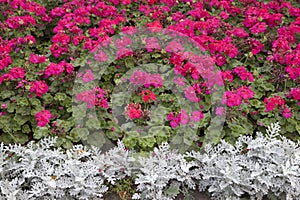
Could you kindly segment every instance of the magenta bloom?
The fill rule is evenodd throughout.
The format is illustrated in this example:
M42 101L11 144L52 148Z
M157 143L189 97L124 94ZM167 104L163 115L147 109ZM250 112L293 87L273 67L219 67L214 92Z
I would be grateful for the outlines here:
M251 98L253 98L254 94L254 92L247 86L243 86L239 88L236 90L236 93L240 96L245 100L247 100Z
M86 83L90 82L90 81L94 80L94 76L91 70L86 70L86 73L83 75L82 80Z
M239 95L234 93L235 92L230 91L226 91L223 98L222 103L225 104L225 103L230 107L238 106L242 103L242 99Z
M290 109L286 108L285 107L282 113L283 117L288 118L292 117L292 114Z
M170 122L170 124L172 128L176 128L178 126L178 122L174 120Z
M174 77L174 82L178 85L180 86L184 86L185 84L185 79L180 77L176 77L175 79Z
M191 116L191 120L195 122L199 122L202 118L203 119L204 116L202 112L200 111L193 111Z
M167 117L168 122L169 121L173 119L174 115L173 111L172 113L169 113Z
M25 74L24 71L24 69L20 67L15 67L11 69L10 70L9 74L14 78L12 79L17 79L19 78L23 79Z
M60 75L64 70L64 66L61 65L61 63L59 64L54 63L50 63L47 67L44 72L46 78L51 77L49 76L55 75L60 76Z
M201 99L196 96L196 92L194 88L191 86L189 86L189 87L185 89L185 97L192 102L199 102L200 100Z
M154 48L155 49L160 50L160 46L156 38L152 37L150 38L146 38L145 40L146 44L146 48L148 52L152 52Z
M86 90L77 94L76 99L78 101L82 101L87 103L87 108L93 108L95 105L96 101L95 96L96 98L95 93L95 91L93 90Z
M30 92L36 92L36 96L39 97L46 93L46 91L47 93L49 89L47 83L43 80L41 81L35 81L32 83L31 84Z
M137 119L141 118L143 114L141 109L141 105L139 104L130 103L126 108L127 114L130 119Z
M293 88L290 90L289 97L291 97L296 100L300 101L300 88Z
M169 42L165 49L166 49L166 51L171 53L175 52L179 52L183 51L183 48L181 44L175 41L170 41L172 42Z
M38 126L43 127L47 125L48 122L49 124L50 119L52 115L51 115L50 111L46 110L41 110L43 111L38 111L40 112L36 113L35 117L36 115L36 119L38 122Z
M46 62L46 56L42 56L31 53L29 59L30 62L34 64L37 64Z
M181 110L181 113L179 115L181 125L182 124L188 124L189 122L189 117L185 110Z
M216 110L216 115L221 116L223 115L224 109L223 107L217 107Z
M265 100L264 101L266 108L265 112L268 112L274 110L277 106L282 107L284 106L285 102L283 98L279 96L274 96L268 99L268 98L263 99Z

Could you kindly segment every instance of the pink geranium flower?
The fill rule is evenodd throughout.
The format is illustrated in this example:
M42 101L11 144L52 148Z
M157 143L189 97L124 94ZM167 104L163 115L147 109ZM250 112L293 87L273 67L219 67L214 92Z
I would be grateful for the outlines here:
M193 111L191 115L191 120L195 122L199 122L202 118L203 120L204 115L203 115L202 111Z
M42 111L37 112L35 116L36 116L36 120L38 121L38 126L43 127L47 125L48 122L49 124L50 119L52 115L51 115L50 111L46 110L42 110Z
M138 104L131 103L127 105L126 110L128 112L126 112L129 118L132 119L138 119L142 117L142 113L141 106L142 105Z
M35 81L31 83L30 93L31 92L36 92L36 96L39 97L40 97L47 92L48 92L49 89L47 83L43 80L41 81Z

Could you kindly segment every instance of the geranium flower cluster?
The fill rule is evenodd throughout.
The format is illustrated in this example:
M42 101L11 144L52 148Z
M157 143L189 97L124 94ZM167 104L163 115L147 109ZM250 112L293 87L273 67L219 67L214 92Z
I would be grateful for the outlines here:
M300 106L300 88L292 88L290 91L289 96L288 94L289 97L294 99L294 100L298 101L298 105Z
M25 26L30 25L35 26L36 24L36 19L29 15L27 16L14 16L10 17L6 20L6 24L7 24L9 28L13 29L17 29L21 26Z
M71 74L73 72L74 68L71 64L64 61L62 61L57 64L55 63L50 63L44 71L44 77L47 78L48 78L55 75L59 77L61 74L62 73L65 71L68 73L66 74Z
M86 103L87 104L87 108L92 108L96 106L96 107L103 108L108 108L108 100L106 97L106 91L99 87L95 87L94 89L90 90L86 90L77 94L76 99L77 101L81 101Z
M42 80L40 81L38 81L30 82L30 92L33 93L34 91L37 97L41 97L44 94L48 92L49 88L46 82L47 81Z
M46 56L37 55L32 53L31 52L29 59L29 61L33 64L40 64L46 62Z
M235 68L231 71L236 74L240 77L240 79L244 81L247 80L250 82L253 82L254 81L254 77L253 77L252 73L248 72L244 66L239 66Z
M37 112L35 116L36 116L36 120L38 121L38 126L43 127L47 125L50 121L50 119L52 116L49 110L43 110L38 112Z
M174 65L174 72L183 76L187 76L189 73L194 80L198 80L200 77L200 73L205 71L205 70L202 69L205 68L205 61L204 63L202 59L202 65L196 65L201 62L201 57L199 57L195 55L188 55L181 53L172 53L171 57L170 58L170 63ZM202 76L206 75L203 73ZM209 69L208 67L207 72ZM171 47L174 48L176 47Z
M292 115L291 111L285 103L285 101L282 97L278 96L275 95L275 96L269 98L265 98L264 101L266 108L265 112L273 111L275 108L279 108L277 109L281 110L281 114L286 118L288 118L292 117Z
M227 104L227 106L232 107L236 107L241 105L242 101L245 103L247 103L247 100L254 97L254 93L250 87L246 86L242 86L234 91L226 91L223 97L222 102L223 104Z
M1 76L0 77L0 85L4 80L8 81L7 80L13 81L11 80L22 79L23 79L25 74L24 71L24 69L20 67L15 67L11 69L10 69L9 73L5 74Z
M1 35L0 37L0 43L1 41L0 50L0 70L4 70L3 69L11 64L12 64L12 59L9 54L11 51L11 47L8 45L1 45L3 44Z
M142 86L142 84L145 88L149 88L151 86L156 88L158 87L162 87L163 85L163 81L160 75L158 74L152 74L138 70L135 70L129 80L132 83L136 85Z
M170 123L171 127L175 129L177 126L182 125L191 124L191 125L196 122L199 122L204 116L201 110L197 111L192 111L191 115L189 116L186 111L182 109L177 115L175 112L168 113L167 120L171 122Z
M152 91L148 90L142 90L139 94L143 99L144 102L147 103L151 100L154 101L156 100L156 96Z
M126 110L127 116L131 119L138 119L142 117L143 116L143 112L141 108L141 105L139 104L131 103L129 104L128 104L125 110Z

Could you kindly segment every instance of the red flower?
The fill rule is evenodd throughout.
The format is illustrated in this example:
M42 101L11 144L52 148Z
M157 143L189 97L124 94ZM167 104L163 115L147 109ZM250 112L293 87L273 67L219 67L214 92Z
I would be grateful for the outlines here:
M197 122L199 122L202 118L203 120L204 115L203 115L202 111L193 111L191 116L191 120Z
M31 84L30 92L34 92L34 91L36 92L36 96L39 97L43 95L44 93L48 92L49 89L47 84L46 82L42 80L43 81L35 81L32 83Z
M155 21L151 23L148 23L146 24L148 28L149 28L151 32L157 32L158 33L159 31L160 33L163 27L159 21Z
M55 75L60 76L60 75L64 70L64 66L62 66L60 62L60 64L53 63L50 63L47 67L44 72L45 78L47 78L53 75Z
M82 76L82 80L86 83L90 82L90 81L94 80L94 76L91 70L86 70L86 73Z
M29 61L34 64L37 64L46 62L46 56L42 56L31 53L30 56Z
M225 103L230 107L239 106L242 102L242 98L237 94L231 91L226 91L222 100L222 103L225 104Z
M265 112L271 111L275 109L276 106L280 106L280 107L284 106L285 102L283 98L279 96L276 96L272 97L270 99L266 98L264 100L265 106L266 104L266 108Z
M155 95L152 91L148 90L144 90L138 95L142 96L143 99L145 103L148 103L150 99L154 101L156 100L156 96Z
M46 110L41 110L43 111L38 111L40 112L36 113L35 117L36 115L36 119L38 122L38 126L42 127L46 126L47 123L49 123L50 119L52 115L51 115L50 111Z
M142 117L142 114L141 105L139 104L130 103L130 105L129 103L126 109L127 111L127 115L128 115L130 119L137 119Z
M11 69L10 70L9 74L15 79L21 78L22 80L24 77L24 69L20 67L15 67Z

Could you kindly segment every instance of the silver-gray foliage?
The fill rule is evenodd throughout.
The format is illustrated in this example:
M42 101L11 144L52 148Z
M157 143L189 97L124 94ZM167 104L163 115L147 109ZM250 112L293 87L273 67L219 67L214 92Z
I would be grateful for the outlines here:
M300 199L300 155L299 144L280 136L280 125L276 123L269 126L265 135L259 132L255 138L241 135L234 146L223 141L217 146L207 145L202 153L194 151L180 154L170 148L166 142L150 152L148 157L137 157L134 151L127 150L122 143L118 141L118 146L104 153L95 147L88 148L78 144L66 152L59 148L54 148L56 138L48 138L41 140L38 144L31 142L26 147L19 145L0 145L0 199L16 200L27 199L102 199L104 194L108 189L107 183L114 185L119 180L129 176L134 178L137 190L132 199L170 200L175 198L180 192L184 193L190 189L202 191L209 190L213 199L240 199L243 195L247 195L252 199L262 199L263 196L271 194L281 199L283 194L286 199Z

